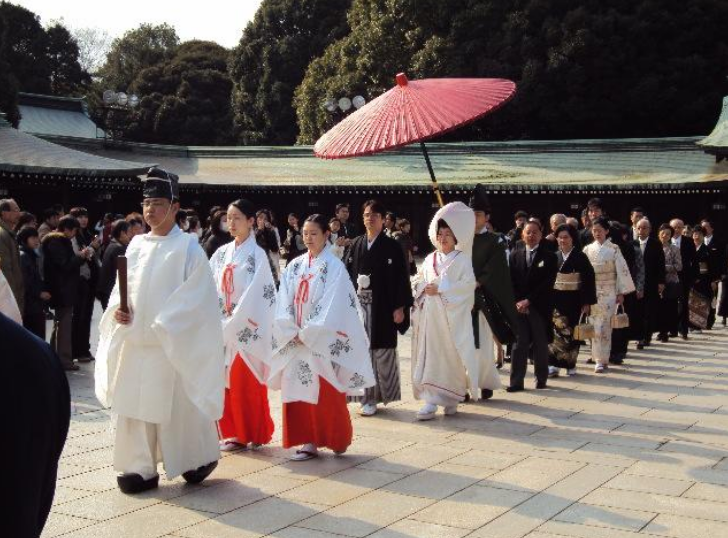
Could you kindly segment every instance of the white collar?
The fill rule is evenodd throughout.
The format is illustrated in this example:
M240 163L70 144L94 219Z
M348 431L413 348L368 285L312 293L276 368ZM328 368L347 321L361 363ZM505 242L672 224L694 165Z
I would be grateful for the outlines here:
M704 244L709 245L712 240L713 236L712 235L710 236L705 236L704 239Z
M572 245L572 249L567 253L563 253L565 252L561 251L564 261L566 261L570 255L574 250L574 248Z
M638 239L641 245L646 244L647 240L648 242L649 237L644 239L638 237Z
M536 245L535 247L531 248L529 248L526 244L526 252L531 253L529 252L536 251L539 247L541 245Z
M371 247L381 234L383 232L381 232L375 236L372 240L369 240L367 236L367 243L368 249L371 248Z
M489 231L487 227L488 226L484 226L484 227L480 229L477 233L479 235L488 233Z

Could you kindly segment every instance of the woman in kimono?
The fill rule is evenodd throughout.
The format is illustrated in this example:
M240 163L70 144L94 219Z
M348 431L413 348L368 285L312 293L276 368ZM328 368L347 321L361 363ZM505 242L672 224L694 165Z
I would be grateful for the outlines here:
M616 310L616 306L624 303L624 295L635 291L635 287L626 262L619 248L608 239L609 229L609 223L605 217L599 217L592 224L592 234L595 240L583 249L594 269L596 286L597 302L591 306L592 321L595 329L595 335L591 347L593 360L596 362L595 373L605 373L608 367L611 345L611 319Z
M435 417L438 406L443 406L445 415L454 415L457 411L457 404L465 399L468 391L477 398L481 388L495 389L500 387L500 381L493 360L481 364L477 362L472 325L472 313L476 283L472 267L471 255L475 226L474 211L459 201L440 208L431 222L429 232L430 240L437 250L427 256L412 283L415 301L412 311L413 334L412 339L412 376L414 397L426 403L416 414L417 420L429 420ZM481 370L489 378L484 387L480 386Z
M693 260L692 273L695 277L689 297L689 313L690 325L697 334L707 327L713 295L712 283L715 279L716 270L708 247L704 244L705 230L701 225L695 225L692 231L692 237L696 250Z
M580 317L590 315L590 305L597 302L594 270L587 256L574 247L578 242L577 231L566 223L558 226L554 233L558 246L557 256L559 269L554 287L554 301L555 307L553 315L554 339L549 346L549 377L558 377L560 368L565 368L570 376L576 374L576 364L581 342L573 338L573 330L579 322Z
M223 417L217 422L221 450L227 451L247 448L248 444L254 449L270 442L274 429L270 413L266 385L272 351L270 347L276 290L269 259L265 251L257 244L254 225L256 215L252 203L246 200L238 200L230 204L227 210L227 223L234 240L218 249L213 255L210 262L216 285L220 317L222 323L226 353L226 385Z
M320 214L307 217L303 227L303 241L309 251L291 261L282 273L273 326L273 355L269 380L269 387L281 391L283 406L283 444L285 448L304 445L290 458L294 461L302 461L317 457L319 448L326 447L341 455L346 451L352 440L352 427L347 405L347 396L363 396L365 388L375 385L369 350L369 344L355 290L344 265L332 252L327 240L329 233L328 221Z
M658 237L662 245L665 258L665 280L666 286L660 297L658 316L658 326L659 330L658 339L662 342L668 342L670 333L676 334L678 330L678 300L680 296L682 286L678 275L682 270L682 261L680 248L671 242L674 232L673 228L669 224L665 223L659 226Z

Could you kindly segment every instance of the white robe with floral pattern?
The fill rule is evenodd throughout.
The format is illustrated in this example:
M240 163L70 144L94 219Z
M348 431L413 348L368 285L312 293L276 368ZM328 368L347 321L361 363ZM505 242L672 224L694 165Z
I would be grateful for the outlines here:
M326 247L316 258L310 259L308 252L294 259L282 273L277 299L272 341L273 351L268 387L281 390L283 403L299 401L317 404L319 392L319 377L323 378L337 390L350 396L362 396L365 388L373 386L375 382L369 351L369 343L356 294L344 265L331 251L330 247ZM302 343L294 341L297 335Z
M210 265L215 279L220 317L222 324L228 374L233 361L238 354L259 382L265 384L270 370L272 327L275 308L276 290L270 264L264 250L257 245L255 237L252 233L239 247L233 241L222 246L211 256ZM232 272L232 282L227 282L225 276L227 268Z

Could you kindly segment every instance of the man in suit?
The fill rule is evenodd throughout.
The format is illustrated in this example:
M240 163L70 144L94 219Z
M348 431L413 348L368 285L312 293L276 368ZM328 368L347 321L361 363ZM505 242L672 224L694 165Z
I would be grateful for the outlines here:
M20 261L19 246L17 242L16 235L13 229L18 221L20 214L20 209L17 203L12 199L4 199L0 201L0 267L12 291L21 313L24 311L24 285Z
M656 239L650 236L652 224L644 217L637 224L638 238L634 243L639 246L643 256L645 271L644 296L638 301L639 315L643 324L641 337L636 348L641 349L651 344L652 335L657 326L659 303L660 297L665 287L665 260L664 253L661 243Z
M525 226L522 235L523 243L510 253L510 270L518 314L517 327L517 339L513 348L510 384L507 392L517 392L523 390L529 352L531 349L536 375L536 389L546 388L548 373L548 344L552 336L552 317L554 305L553 288L557 273L557 260L555 254L540 246L542 235L541 226L536 221L528 221Z
M708 248L710 255L710 263L716 268L715 275L715 280L711 283L713 290L713 295L717 297L718 291L718 285L726 271L725 250L725 245L718 239L714 236L714 222L710 219L702 219L701 224L706 233L704 243ZM707 329L712 329L715 321L716 313L716 309L711 306Z
M691 238L682 237L685 229L685 224L681 219L675 218L670 221L670 226L673 228L674 232L671 242L680 249L682 265L682 271L678 272L681 285L681 294L679 298L678 325L678 330L683 340L688 340L689 318L688 298L695 276L692 268L695 255L695 246ZM678 334L669 334L674 338Z
M645 213L643 208L638 206L632 209L630 213L631 231L631 240L637 241L639 237L638 228L638 223L645 217Z
M603 203L600 198L593 197L587 203L587 215L589 226L585 224L585 228L580 232L579 237L582 248L594 241L594 240L591 230L591 223L598 218L606 216L603 207Z

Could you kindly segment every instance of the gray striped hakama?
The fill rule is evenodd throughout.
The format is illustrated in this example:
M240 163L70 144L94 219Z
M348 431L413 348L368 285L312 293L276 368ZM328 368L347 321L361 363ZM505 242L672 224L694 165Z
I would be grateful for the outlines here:
M371 349L370 352L376 385L366 389L364 397L349 397L349 401L365 404L389 403L389 402L401 400L400 373L396 348L383 348L379 349ZM358 295L364 316L364 321L368 336L371 337L372 292L368 290L360 290Z

